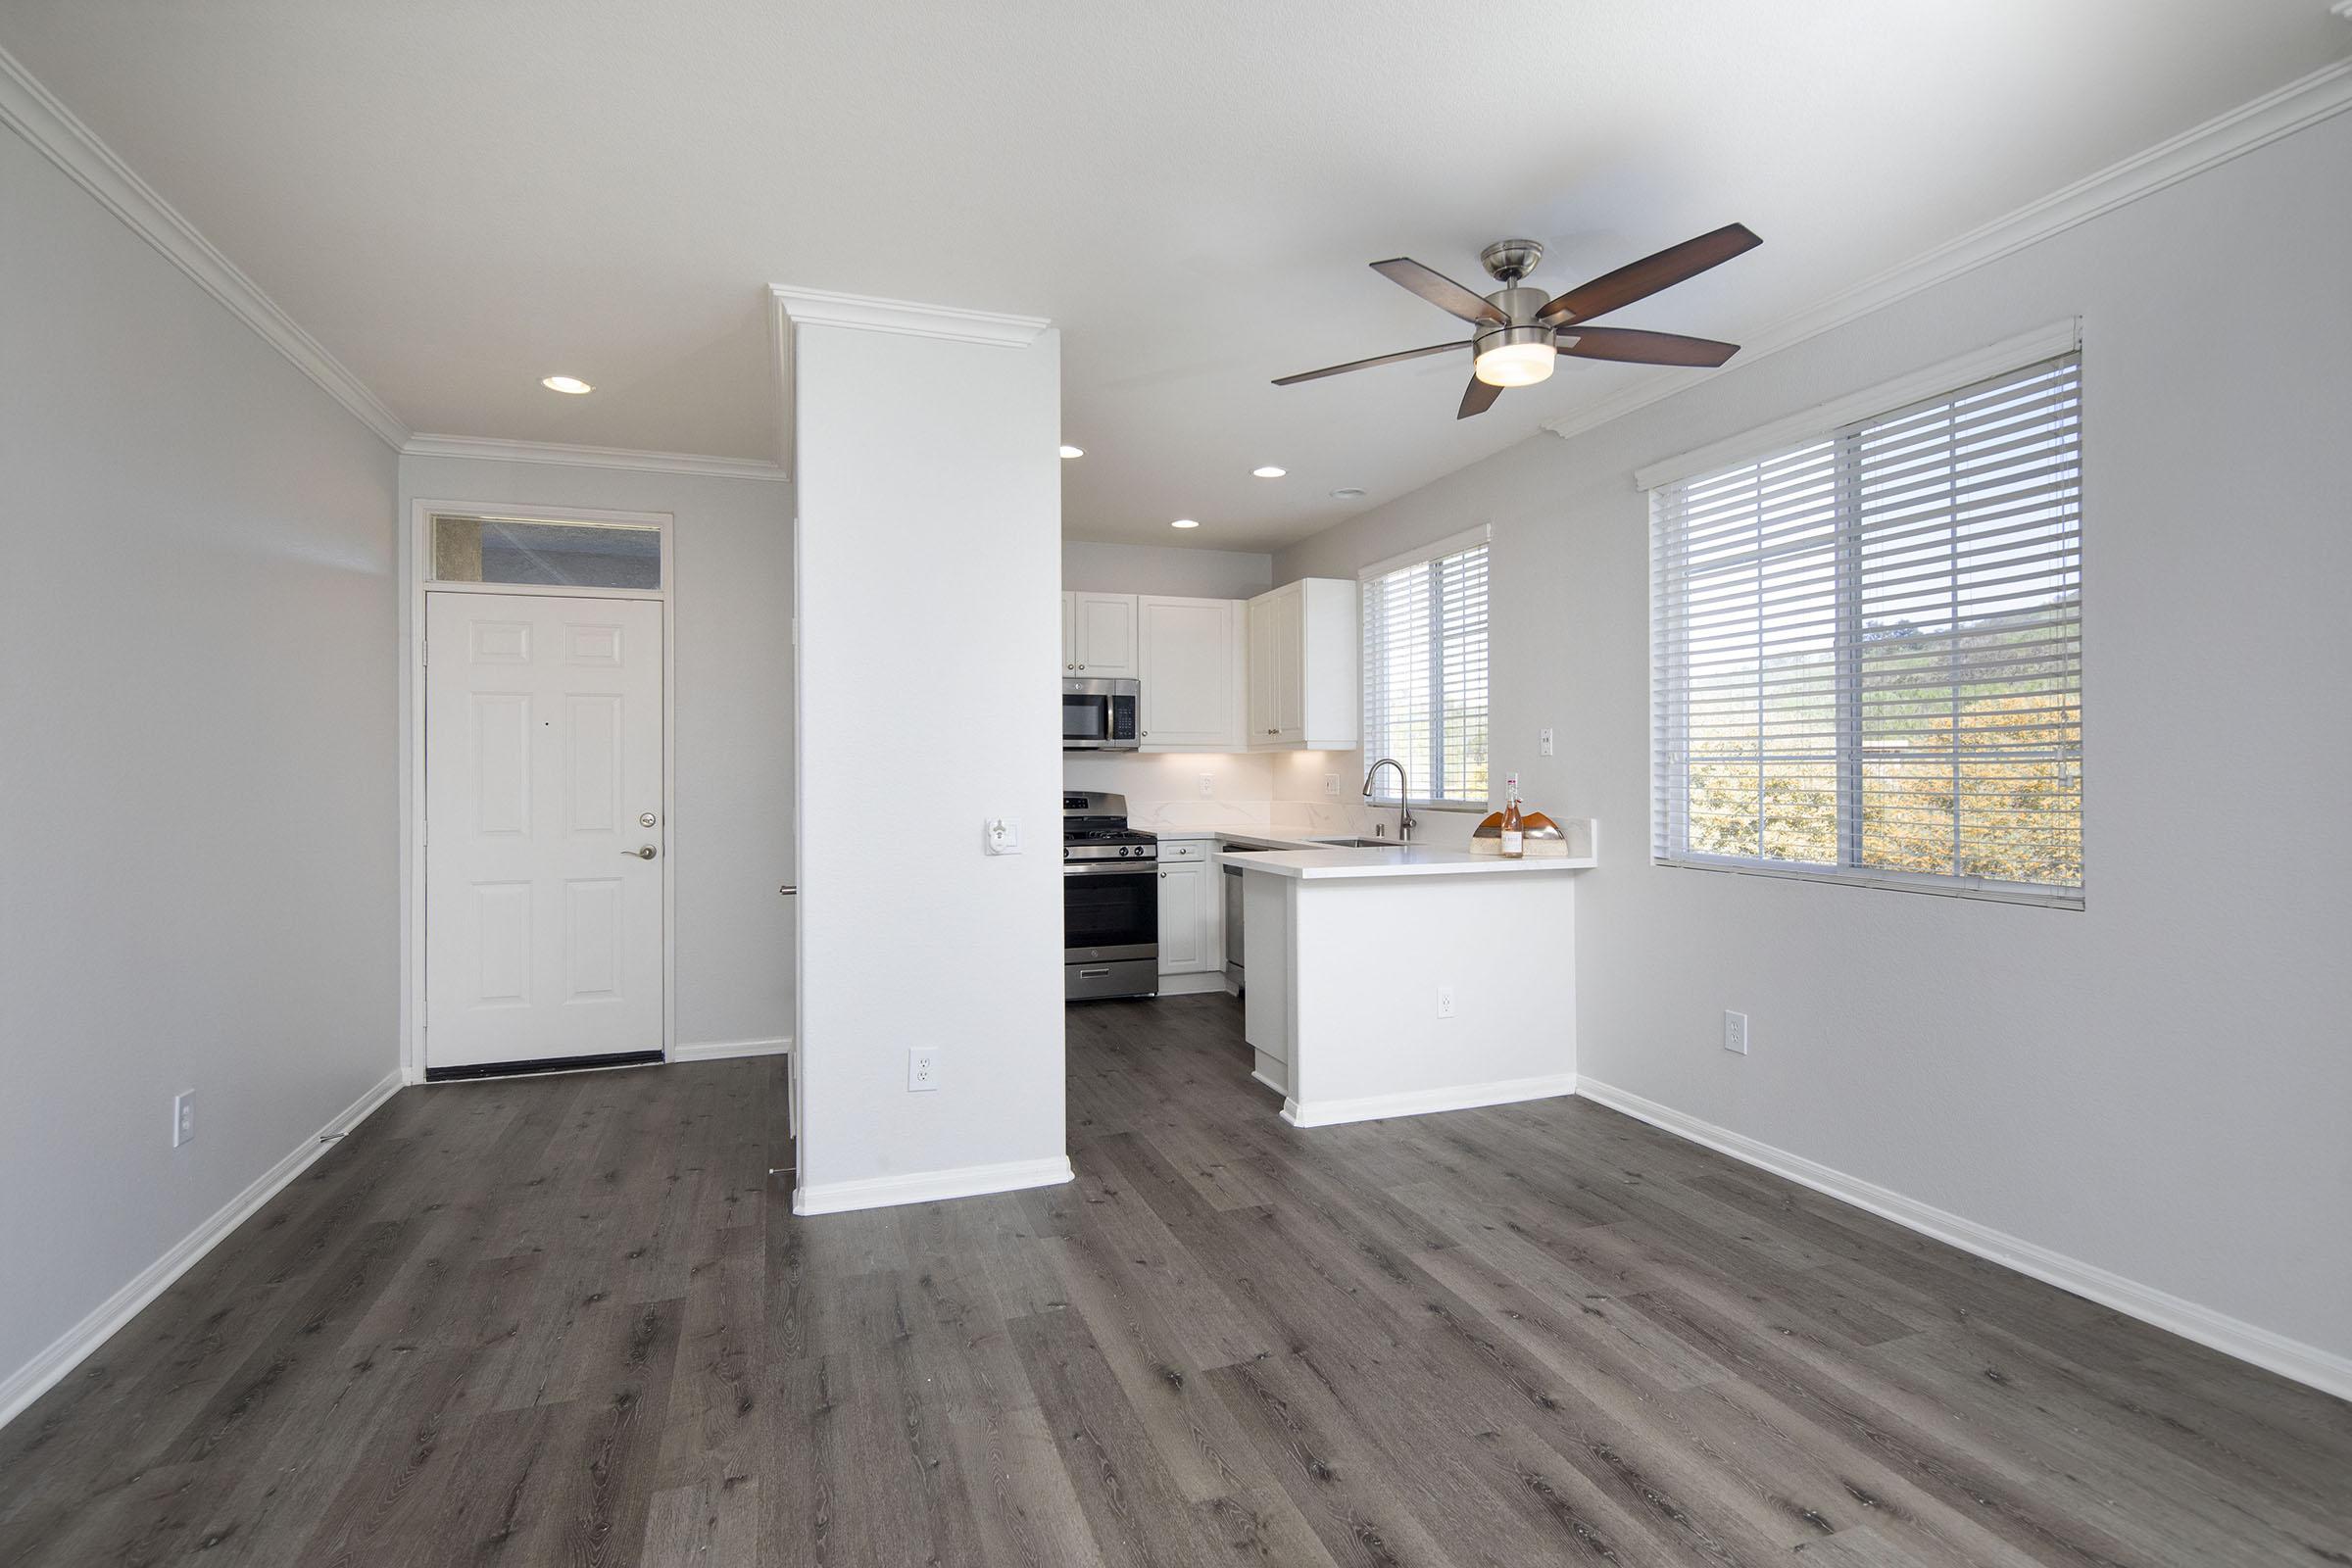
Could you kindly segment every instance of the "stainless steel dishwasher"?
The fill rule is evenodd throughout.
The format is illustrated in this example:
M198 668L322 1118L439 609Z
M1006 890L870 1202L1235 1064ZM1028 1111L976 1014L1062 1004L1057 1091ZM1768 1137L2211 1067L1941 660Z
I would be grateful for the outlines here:
M1223 864L1224 923L1224 977L1235 985L1237 994L1246 989L1245 963L1243 871L1238 867ZM1248 853L1292 853L1291 846L1241 845L1224 848L1239 848Z
M1233 984L1238 994L1245 986L1243 871L1238 867L1227 865L1222 866L1224 909L1224 978Z

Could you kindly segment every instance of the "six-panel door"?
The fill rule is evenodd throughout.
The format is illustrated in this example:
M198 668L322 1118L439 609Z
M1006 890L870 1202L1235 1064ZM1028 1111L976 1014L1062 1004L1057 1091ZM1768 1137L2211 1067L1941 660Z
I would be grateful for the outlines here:
M426 594L426 1061L429 1069L657 1051L662 1049L663 966L662 607L651 601L442 592Z

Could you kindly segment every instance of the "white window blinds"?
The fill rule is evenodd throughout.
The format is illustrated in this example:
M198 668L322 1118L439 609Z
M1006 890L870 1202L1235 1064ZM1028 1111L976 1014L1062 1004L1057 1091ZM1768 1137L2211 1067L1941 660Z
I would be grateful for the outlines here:
M1654 857L1663 862L1778 866L1853 879L2079 903L2082 880L2080 364L2070 353L1835 431L1757 462L1676 481L1653 492Z
M1364 692L1363 744L1367 762L1388 756L1402 764L1409 782L1407 797L1414 804L1487 805L1489 680L1488 547L1481 529L1466 549L1458 539L1434 548L1443 553L1401 565L1392 563L1368 571L1361 580ZM1395 773L1384 768L1375 783L1380 799L1396 800Z

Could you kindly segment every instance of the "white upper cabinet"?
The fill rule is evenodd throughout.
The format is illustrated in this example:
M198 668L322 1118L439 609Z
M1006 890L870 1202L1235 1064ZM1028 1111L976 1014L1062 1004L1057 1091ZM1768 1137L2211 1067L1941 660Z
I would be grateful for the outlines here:
M1353 750L1359 743L1360 658L1357 585L1349 580L1305 578L1249 601L1247 741L1252 750Z
M1138 596L1081 592L1063 594L1064 639L1064 674L1094 678L1134 677L1138 672L1137 623Z
M1245 750L1246 604L1242 601L1146 596L1138 597L1138 666L1141 683L1141 742L1145 751L1180 750L1233 752Z

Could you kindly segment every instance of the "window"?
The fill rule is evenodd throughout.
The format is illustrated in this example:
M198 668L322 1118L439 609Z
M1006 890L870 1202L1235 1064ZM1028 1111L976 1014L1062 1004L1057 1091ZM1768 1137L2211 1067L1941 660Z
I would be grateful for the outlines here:
M1482 529L1368 569L1361 575L1364 715L1363 745L1367 761L1387 757L1401 763L1409 780L1405 797L1413 805L1474 807L1483 810L1488 805L1488 530ZM1395 773L1385 768L1374 784L1380 800L1396 801Z
M432 576L435 581L659 590L661 586L661 529L651 526L611 523L555 522L494 517L435 515L432 520Z
M2080 906L2082 881L2080 356L2069 353L1796 443L1760 460L1675 480L1652 491L1654 858L1669 863L1770 868L1853 880Z

